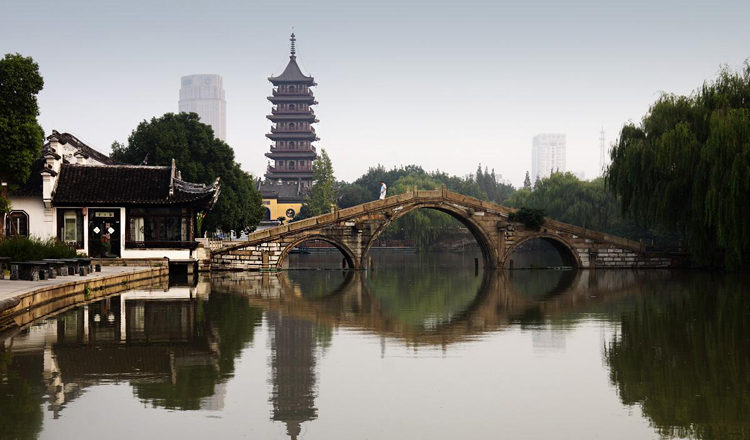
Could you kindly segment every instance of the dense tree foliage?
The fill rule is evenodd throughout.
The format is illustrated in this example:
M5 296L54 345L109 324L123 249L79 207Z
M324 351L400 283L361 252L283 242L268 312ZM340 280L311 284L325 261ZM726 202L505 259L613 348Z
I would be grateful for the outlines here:
M215 138L211 127L200 122L197 113L168 113L164 116L140 123L129 137L127 146L115 142L112 147L112 158L125 163L139 164L148 156L148 165L169 165L175 160L184 180L200 183L210 184L219 176L221 180L221 193L216 205L203 221L203 228L208 231L221 230L225 232L234 231L237 235L243 231L253 231L263 216L263 210L261 196L255 186L253 177L241 169L239 164L235 162L233 149L220 139Z
M7 54L0 62L0 181L9 183L11 187L27 180L32 164L40 155L44 140L44 132L36 120L39 113L37 95L42 90L44 82L39 72L39 66L33 59L17 54ZM0 193L0 214L6 213L11 207ZM4 224L0 224L0 235L1 237Z
M521 189L515 192L506 202L507 206L518 208L524 207L544 210L546 214L553 219L600 231L608 230L617 216L616 198L607 192L602 178L591 181L581 181L571 173L553 173L551 177L540 180L534 190Z
M495 173L494 168L489 172L486 166L483 173L480 163L476 175L473 180L477 183L481 190L487 194L487 200L496 203L501 204L513 194L515 190L511 185L500 182ZM472 180L470 175L470 180Z
M322 149L319 158L313 162L313 177L314 183L310 193L309 206L310 215L315 216L325 214L330 212L337 204L335 186L335 178L332 163L325 149Z
M640 124L627 123L621 131L619 141L611 152L612 162L608 170L608 184L621 198L621 207L624 212L643 222L679 229L685 234L691 251L698 262L707 263L718 253L725 253L725 263L731 268L746 266L750 260L750 189L750 63L746 62L743 68L737 72L724 67L714 81L708 82L688 96L664 95L655 102Z
M680 234L660 228L648 228L620 215L617 198L606 187L604 179L600 178L589 181L582 181L571 173L553 173L550 177L538 180L534 190L519 189L504 204L510 207L543 210L545 215L553 219L598 231L605 232L635 240L642 240L647 243L655 243L659 249L674 249L679 246Z

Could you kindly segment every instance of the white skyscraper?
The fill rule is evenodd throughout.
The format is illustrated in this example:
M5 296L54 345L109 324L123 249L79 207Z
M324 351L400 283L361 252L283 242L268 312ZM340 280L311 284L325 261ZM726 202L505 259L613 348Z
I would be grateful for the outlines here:
M195 112L200 116L201 122L211 125L217 138L226 141L226 108L225 93L223 87L223 80L221 76L216 74L200 74L181 77L181 83L179 105L179 112Z
M566 172L566 134L560 133L544 133L533 136L532 153L532 170L531 177L532 183L536 181L537 177L540 179L550 176L552 172Z

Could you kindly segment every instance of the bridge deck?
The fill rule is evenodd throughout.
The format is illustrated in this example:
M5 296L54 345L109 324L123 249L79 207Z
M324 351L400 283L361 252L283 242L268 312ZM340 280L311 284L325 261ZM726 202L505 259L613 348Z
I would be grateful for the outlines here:
M495 214L507 219L508 215L517 210L481 200L442 189L444 190L417 190L390 197L335 211L331 213L309 218L249 234L246 241L228 246L212 251L212 255L222 254L240 248L256 245L301 232L318 228L344 221L352 220L367 214L380 214L408 203L415 204L426 204L443 203L472 209L476 212L486 212ZM559 231L565 232L589 239L610 243L619 247L639 252L643 250L642 243L546 218L545 227Z

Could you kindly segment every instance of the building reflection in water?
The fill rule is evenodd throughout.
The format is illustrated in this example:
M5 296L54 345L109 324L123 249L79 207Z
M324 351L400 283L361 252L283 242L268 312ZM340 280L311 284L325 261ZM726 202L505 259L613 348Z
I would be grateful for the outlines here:
M22 389L32 389L47 402L47 407L58 419L66 404L82 395L88 387L100 384L128 382L139 399L154 406L183 410L219 410L223 409L227 380L233 373L235 359L241 350L252 341L255 328L261 325L262 311L249 305L246 298L236 295L219 293L209 297L206 283L195 288L174 286L168 290L132 291L73 309L29 327L0 343L0 371L7 383L12 376L23 383ZM0 399L0 414L5 414L20 395L15 391L12 399ZM0 391L0 397L12 393Z
M315 325L312 321L287 317L277 312L267 314L267 321L271 335L271 375L272 389L271 402L273 407L272 420L285 422L287 435L294 440L301 434L302 423L317 419L317 410L315 406L316 378L315 372L316 360L316 332Z

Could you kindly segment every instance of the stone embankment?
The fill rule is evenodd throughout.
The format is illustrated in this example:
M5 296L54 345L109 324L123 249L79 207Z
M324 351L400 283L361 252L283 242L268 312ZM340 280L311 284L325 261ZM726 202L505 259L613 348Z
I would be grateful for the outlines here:
M123 266L103 264L101 272L96 272L84 277L70 276L40 281L0 280L0 332L17 327L22 327L37 319L42 318L88 301L94 300L127 290L150 285L168 285L169 268L165 261L150 261L144 266ZM99 260L94 264L100 264Z

